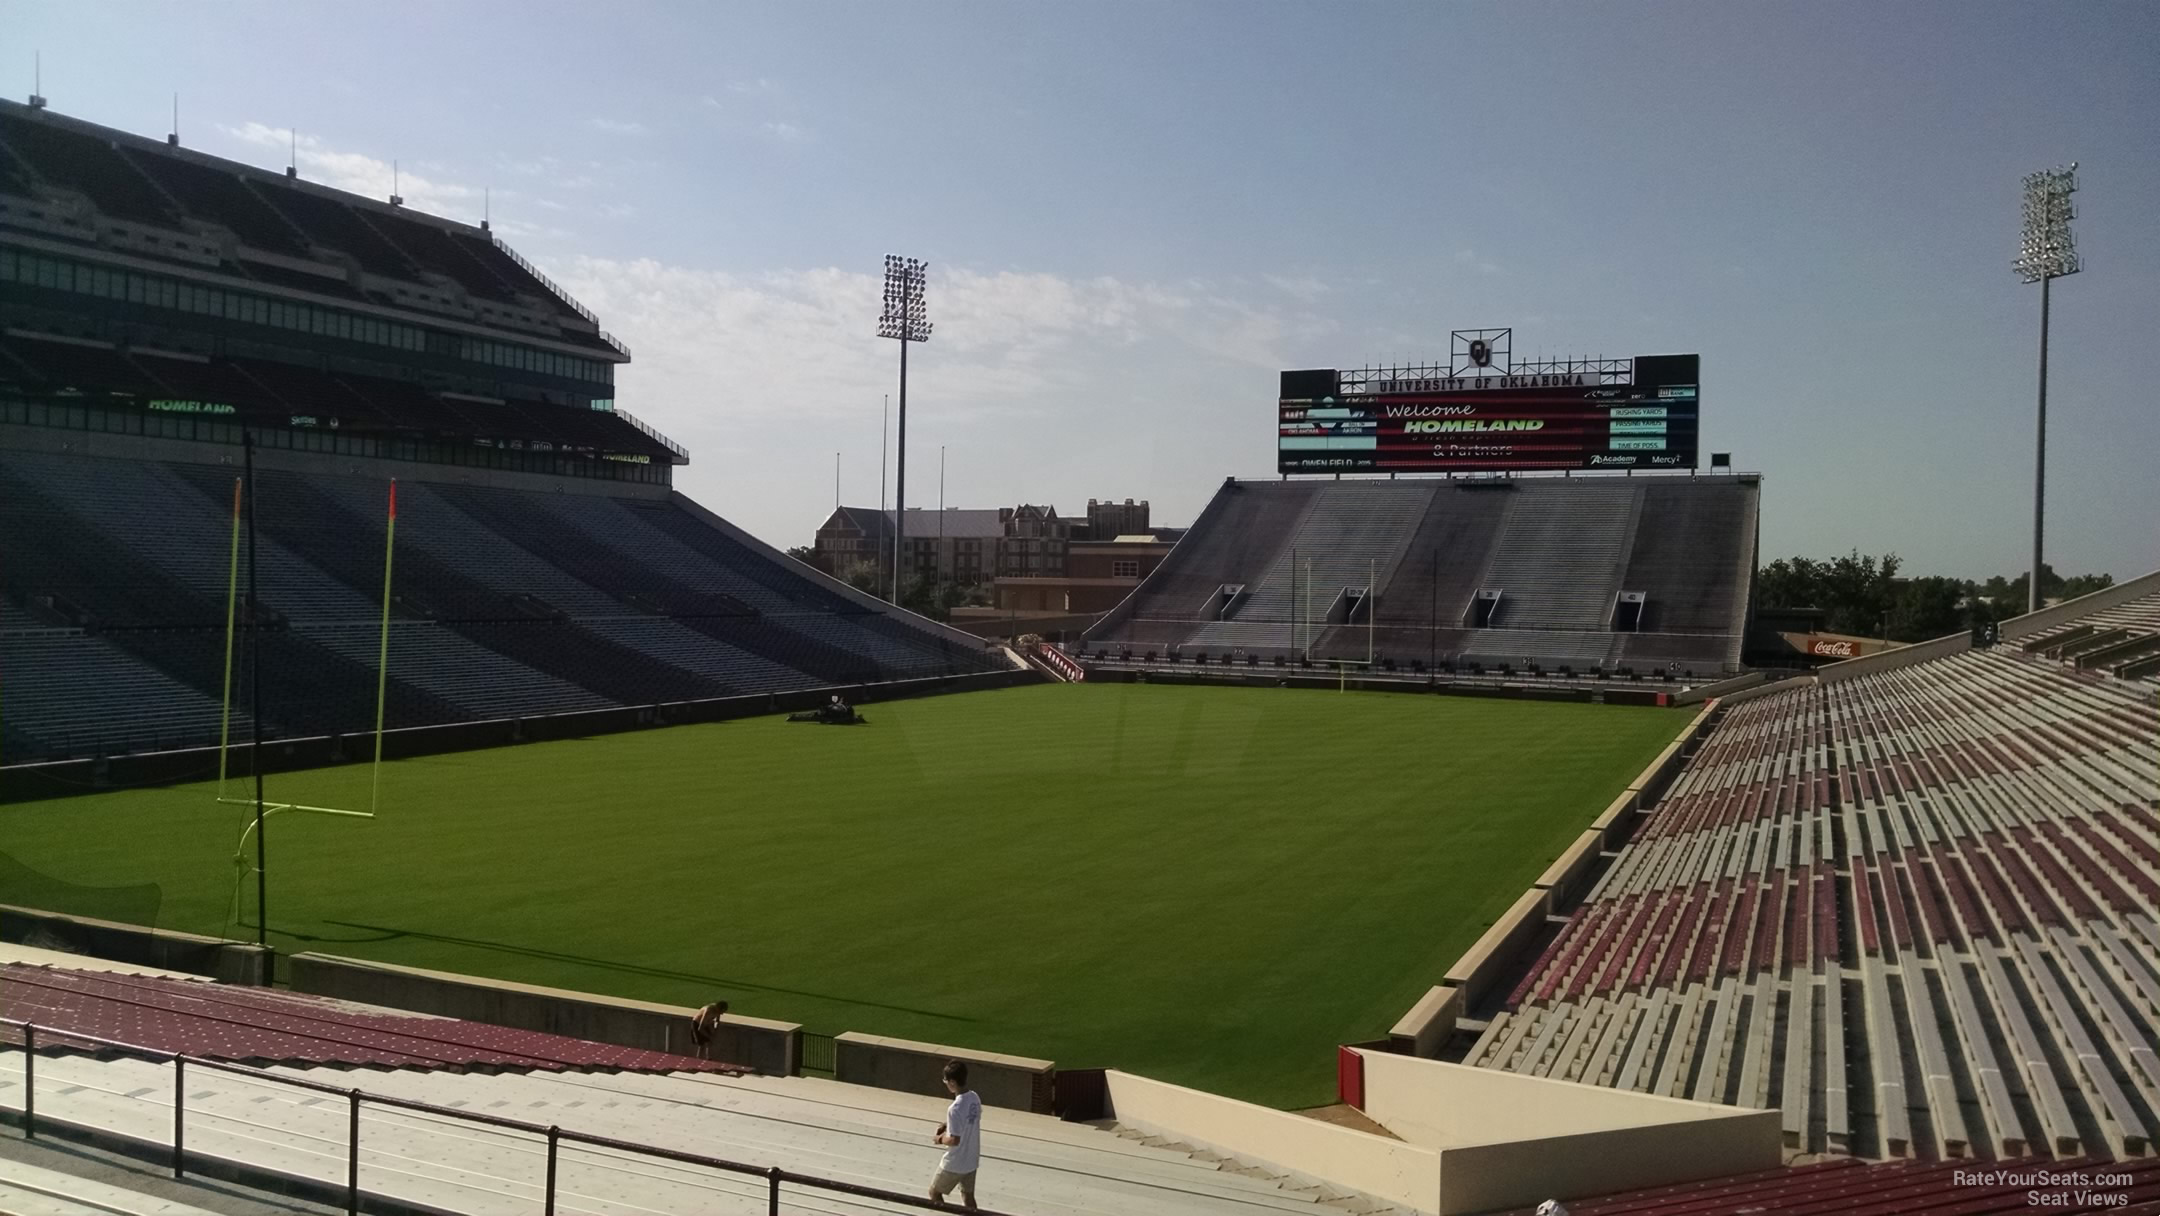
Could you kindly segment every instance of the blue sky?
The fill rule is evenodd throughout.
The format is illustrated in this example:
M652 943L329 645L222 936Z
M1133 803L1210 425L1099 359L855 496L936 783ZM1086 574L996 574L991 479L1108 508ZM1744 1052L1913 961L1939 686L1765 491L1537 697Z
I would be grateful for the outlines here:
M2028 554L2038 292L2012 276L2021 174L2070 159L2082 162L2077 237L2091 269L2055 284L2048 554L2058 569L2133 575L2160 566L2160 407L2160 7L2149 4L818 4L53 4L0 0L0 89L25 95L36 50L54 109L155 136L179 92L184 143L260 164L283 164L287 127L298 128L304 176L382 195L395 158L409 204L476 220L488 189L498 227L633 347L618 400L692 449L681 487L778 544L804 543L831 503L835 451L851 504L877 500L878 407L895 380L893 345L873 337L881 254L929 258L935 338L911 358L910 502L935 505L938 445L949 448L948 502L967 506L1145 496L1163 523L1189 522L1225 475L1270 475L1276 370L1445 356L1451 328L1513 326L1517 354L1702 352L1705 445L1765 474L1764 555L1896 550L1913 573L2016 573Z

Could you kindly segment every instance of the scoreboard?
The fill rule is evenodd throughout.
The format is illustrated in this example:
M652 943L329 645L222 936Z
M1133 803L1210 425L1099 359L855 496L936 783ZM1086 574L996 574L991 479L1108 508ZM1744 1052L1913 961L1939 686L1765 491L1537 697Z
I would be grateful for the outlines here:
M1278 427L1279 473L1415 472L1667 468L1698 467L1699 355L1636 356L1630 383L1608 383L1614 376L1590 372L1353 381L1356 391L1345 395L1341 373L1331 369L1282 372Z

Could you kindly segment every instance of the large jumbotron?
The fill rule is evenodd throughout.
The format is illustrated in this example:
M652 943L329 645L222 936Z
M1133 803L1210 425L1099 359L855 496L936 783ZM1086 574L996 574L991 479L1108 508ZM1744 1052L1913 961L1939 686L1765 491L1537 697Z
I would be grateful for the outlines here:
M1525 1213L1547 1198L1584 1213L2160 1211L2160 573L1967 635L1797 673L1746 667L1765 480L1702 454L1696 356L1511 362L1508 330L1459 331L1446 364L1283 373L1273 478L1228 478L1159 568L1076 641L991 647L802 566L671 489L684 450L616 405L625 345L491 232L26 106L0 107L0 1123L358 1211L876 1213L920 1207L947 1058L965 1059L985 1103L985 1203L1014 1216ZM0 1211L78 1191L10 1150L0 1162ZM786 721L839 694L867 725L833 732ZM135 1210L84 1190L72 1211ZM251 836L257 800L291 814Z

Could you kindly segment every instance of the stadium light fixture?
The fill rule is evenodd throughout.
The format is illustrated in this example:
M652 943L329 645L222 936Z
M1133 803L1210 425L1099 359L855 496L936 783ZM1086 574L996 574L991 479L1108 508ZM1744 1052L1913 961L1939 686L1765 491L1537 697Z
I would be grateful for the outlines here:
M2050 284L2053 278L2076 274L2082 267L2070 227L2075 211L2070 197L2077 189L2075 161L2065 167L2028 174L2024 179L2023 224L2019 254L2013 265L2022 283L2040 282L2042 295L2036 435L2033 548L2028 584L2028 611L2038 611L2044 602L2042 588Z
M905 442L908 345L928 340L933 328L927 318L926 295L926 261L888 254L884 260L883 305L879 323L879 337L898 340L900 349L899 411L896 436L893 547L894 561L891 602L900 604L905 568Z

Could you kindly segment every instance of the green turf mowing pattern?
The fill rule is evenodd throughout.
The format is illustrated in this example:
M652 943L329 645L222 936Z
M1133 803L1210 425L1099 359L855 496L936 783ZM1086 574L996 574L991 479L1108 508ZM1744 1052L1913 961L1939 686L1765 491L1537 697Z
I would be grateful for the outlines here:
M1378 693L1081 683L1041 685L868 706L866 727L831 728L760 718L405 760L384 767L382 817L370 823L291 814L270 820L272 945L687 1005L725 997L739 1013L1054 1059L1067 1067L1108 1066L1286 1108L1333 1101L1334 1044L1379 1037L1688 721L1675 710ZM245 884L245 928L228 923L234 845L250 810L215 804L212 785L116 792L0 809L1 898L99 915L94 888L162 887L161 927L252 938L253 880ZM268 799L365 808L367 767L269 776Z

